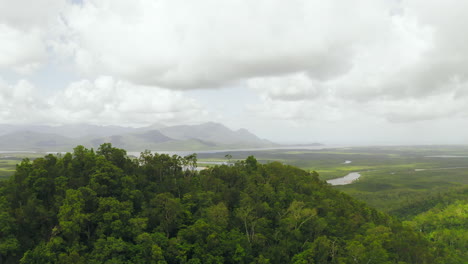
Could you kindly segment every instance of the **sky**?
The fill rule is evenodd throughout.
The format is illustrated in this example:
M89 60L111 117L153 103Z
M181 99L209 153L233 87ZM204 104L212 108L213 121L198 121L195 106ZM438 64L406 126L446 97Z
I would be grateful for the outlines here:
M80 124L115 125L139 127L154 124L174 125L219 122L233 129L245 128L263 138L282 143L369 144L468 144L468 0L362 0L350 1L328 0L202 0L196 1L174 0L0 0L0 124Z

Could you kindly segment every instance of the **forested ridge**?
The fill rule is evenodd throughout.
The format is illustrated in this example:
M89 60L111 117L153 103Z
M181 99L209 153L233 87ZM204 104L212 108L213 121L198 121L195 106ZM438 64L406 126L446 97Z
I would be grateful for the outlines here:
M195 155L183 157L145 152L137 159L128 158L124 150L104 144L96 151L79 146L69 153L60 156L50 155L32 161L25 159L17 166L16 173L8 181L0 182L0 263L299 263L415 263L462 263L417 230L423 226L437 238L438 229L428 223L429 219L436 218L440 211L450 216L460 211L456 205L427 213L404 225L400 222L332 188L318 178L318 174L276 162L261 164L252 156L231 166L225 165L212 167L197 173ZM463 230L463 222L456 227Z

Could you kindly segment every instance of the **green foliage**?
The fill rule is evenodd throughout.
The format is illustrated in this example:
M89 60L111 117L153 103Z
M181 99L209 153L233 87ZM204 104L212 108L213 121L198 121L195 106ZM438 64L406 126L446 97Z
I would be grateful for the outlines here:
M15 220L10 214L9 206L7 201L4 197L0 197L0 263L4 263L1 261L6 258L6 256L14 254L19 248L19 244L17 239L15 236Z
M319 179L318 174L276 162L262 164L253 156L234 164L215 166L199 172L195 171L197 155L182 157L144 151L138 160L129 159L124 150L114 148L109 144L104 144L95 152L78 145L73 152L58 157L50 155L30 161L26 159L18 165L14 176L0 187L0 263L247 263L429 263L436 257L444 264L456 258L423 237L415 226L425 222L417 218L413 224L404 226L399 222L334 189ZM442 241L448 237L437 234L437 238ZM456 219L460 215L449 213ZM453 220L450 225L461 224Z
M406 225L417 231L422 233L430 240L434 242L435 252L437 253L437 257L443 257L448 254L452 256L452 261L446 263L466 263L468 259L468 202L464 201L455 201L454 203L444 206L445 205L440 205L426 212L419 214L410 221L405 222Z

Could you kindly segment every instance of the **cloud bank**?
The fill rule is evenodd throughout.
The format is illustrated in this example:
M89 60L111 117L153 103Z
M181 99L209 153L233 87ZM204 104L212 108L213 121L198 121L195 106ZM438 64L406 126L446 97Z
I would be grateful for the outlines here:
M68 11L64 19L64 33L68 44L73 48L75 61L80 70L89 74L104 72L122 76L134 82L182 89L216 87L250 77L274 75L306 70L312 79L326 80L350 71L355 47L372 40L371 36L387 30L388 16L379 17L384 12L389 12L383 1L359 1L352 3L336 1L235 1L231 0L219 1L209 0L193 2L181 1L152 1L148 0L132 1L110 0L98 1L88 0L81 6L75 6Z
M141 126L161 122L168 124L175 124L189 120L193 123L199 122L205 117L206 113L203 108L195 100L185 96L180 92L160 88L137 85L107 76L101 76L93 81L89 80L83 80L72 83L64 89L46 97L41 95L41 89L24 80L12 85L0 80L0 119L7 123L43 123L47 124L80 123L86 123L106 125L115 124L125 124L135 126Z
M468 36L462 30L468 26L468 2L459 0L437 1L407 0L361 0L350 2L333 0L251 1L225 0L205 0L189 2L180 0L85 0L78 2L61 0L11 1L0 0L0 76L4 79L0 85L2 122L10 120L34 120L40 122L97 122L141 124L156 121L185 122L223 115L223 110L219 113L207 112L207 106L187 95L203 89L220 92L213 100L230 100L224 96L227 86L253 90L258 97L247 105L239 100L239 107L245 107L245 120L288 120L300 125L318 122L345 123L357 118L399 124L458 118L465 119L468 110ZM46 69L51 62L71 67L78 77L56 91L47 91L51 96L44 98L41 91L48 89L47 85L34 83L30 77ZM12 72L18 75L14 78L8 77Z

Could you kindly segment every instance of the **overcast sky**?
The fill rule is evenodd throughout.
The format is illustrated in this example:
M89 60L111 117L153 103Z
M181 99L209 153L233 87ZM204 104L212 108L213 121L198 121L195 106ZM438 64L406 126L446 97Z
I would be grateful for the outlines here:
M361 0L349 1L327 0L200 0L196 1L176 0L0 0L0 123L68 124L85 123L106 125L143 126L155 123L172 124L194 124L209 121L220 122L233 129L246 128L261 137L280 142L321 142L331 144L468 144L468 0Z

